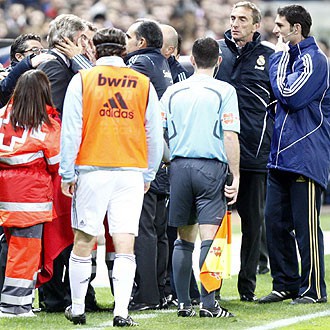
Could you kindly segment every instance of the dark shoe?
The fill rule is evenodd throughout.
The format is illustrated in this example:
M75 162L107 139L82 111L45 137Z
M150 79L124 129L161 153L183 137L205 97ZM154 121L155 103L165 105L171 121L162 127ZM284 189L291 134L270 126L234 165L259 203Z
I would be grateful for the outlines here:
M167 300L165 297L164 297L160 299L160 303L159 304L158 309L168 309L169 307Z
M267 266L263 267L258 266L257 270L257 274L263 275L268 273L270 270Z
M113 327L123 327L138 326L138 323L134 321L133 320L129 315L127 318L124 318L120 316L115 316L113 320Z
M245 302L257 302L258 300L258 299L254 294L250 295L247 295L244 294L240 295L240 301Z
M73 315L72 312L72 306L68 306L65 310L65 312L64 313L66 318L75 325L80 324L86 324L86 317L85 313L84 313L80 315Z
M191 301L192 306L199 306L200 304L200 298L192 298Z
M177 313L178 316L181 317L192 317L196 315L196 313L193 308L192 305L188 306L186 306L182 303L180 303L179 306Z
M223 308L219 305L217 301L215 301L215 306L212 308L203 308L203 306L201 302L201 307L199 312L199 316L202 317L213 317L217 318L222 317L234 317L234 315L227 310L228 309Z
M318 298L316 302L319 303L327 303L327 297L325 296L319 299Z
M167 303L169 307L172 306L178 307L178 300L171 294L166 297Z
M319 299L314 299L310 297L306 296L302 296L295 299L290 303L293 305L300 304L304 304L321 303L326 303L327 301L327 297L323 297Z
M154 310L159 308L159 304L152 304L140 303L136 303L132 301L131 301L128 307L128 310L131 311L141 311L150 310Z
M297 294L293 292L287 291L282 291L280 292L273 290L270 294L264 297L260 298L258 302L261 303L269 303L280 302L287 299L295 299L297 296Z

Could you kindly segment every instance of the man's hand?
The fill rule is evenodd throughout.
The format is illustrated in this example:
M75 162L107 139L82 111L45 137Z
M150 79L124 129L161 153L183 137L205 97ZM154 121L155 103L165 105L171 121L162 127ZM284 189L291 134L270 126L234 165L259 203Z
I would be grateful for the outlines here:
M275 46L275 52L283 51L286 52L290 49L289 48L288 43L290 42L284 42L283 36L279 34L277 44Z
M0 71L0 81L7 77L9 73L9 71Z
M65 55L70 59L79 54L83 54L84 49L80 37L77 41L77 45L70 40L69 38L65 37L63 37L63 41L60 41L56 43L55 48Z
M49 60L51 60L57 58L53 55L45 53L41 53L41 54L35 56L31 58L31 64L34 69L42 63Z
M239 177L238 175L234 175L232 184L230 185L225 185L224 193L226 198L229 200L228 205L232 205L236 202L238 193L239 185Z
M73 198L71 197L73 196L75 189L75 182L62 182L61 184L61 188L62 192L65 196Z
M148 191L150 187L150 182L145 182L144 185L144 193L146 194Z

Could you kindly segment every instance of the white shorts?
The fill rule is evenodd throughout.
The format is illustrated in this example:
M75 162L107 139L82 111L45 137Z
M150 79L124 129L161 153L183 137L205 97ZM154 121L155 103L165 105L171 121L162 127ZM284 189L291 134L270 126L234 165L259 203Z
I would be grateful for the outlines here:
M72 203L72 228L80 230L90 235L95 236L99 235L103 227L103 223L106 212L108 212L109 233L128 233L138 235L139 220L142 208L144 193L144 182L142 172L134 171L126 171L98 170L79 174L76 184L76 188Z

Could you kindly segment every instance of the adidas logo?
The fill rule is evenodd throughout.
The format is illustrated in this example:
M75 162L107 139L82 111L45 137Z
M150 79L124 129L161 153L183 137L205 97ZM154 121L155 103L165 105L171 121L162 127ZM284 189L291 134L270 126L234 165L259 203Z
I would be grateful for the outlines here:
M302 183L306 182L306 180L303 176L299 176L296 180L296 182L301 182Z
M122 96L119 92L117 92L114 97L108 99L106 103L103 104L103 108L99 111L100 116L104 116L114 118L118 118L133 119L134 117L134 112L132 111L128 111L128 107Z

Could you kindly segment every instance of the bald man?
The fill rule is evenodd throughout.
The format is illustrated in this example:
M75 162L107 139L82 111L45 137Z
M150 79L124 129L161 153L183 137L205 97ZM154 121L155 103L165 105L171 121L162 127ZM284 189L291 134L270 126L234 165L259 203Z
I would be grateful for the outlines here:
M164 24L160 25L163 36L163 45L161 49L161 52L168 62L174 83L187 79L190 75L186 69L179 63L176 57L178 53L179 36L177 32L172 26Z

